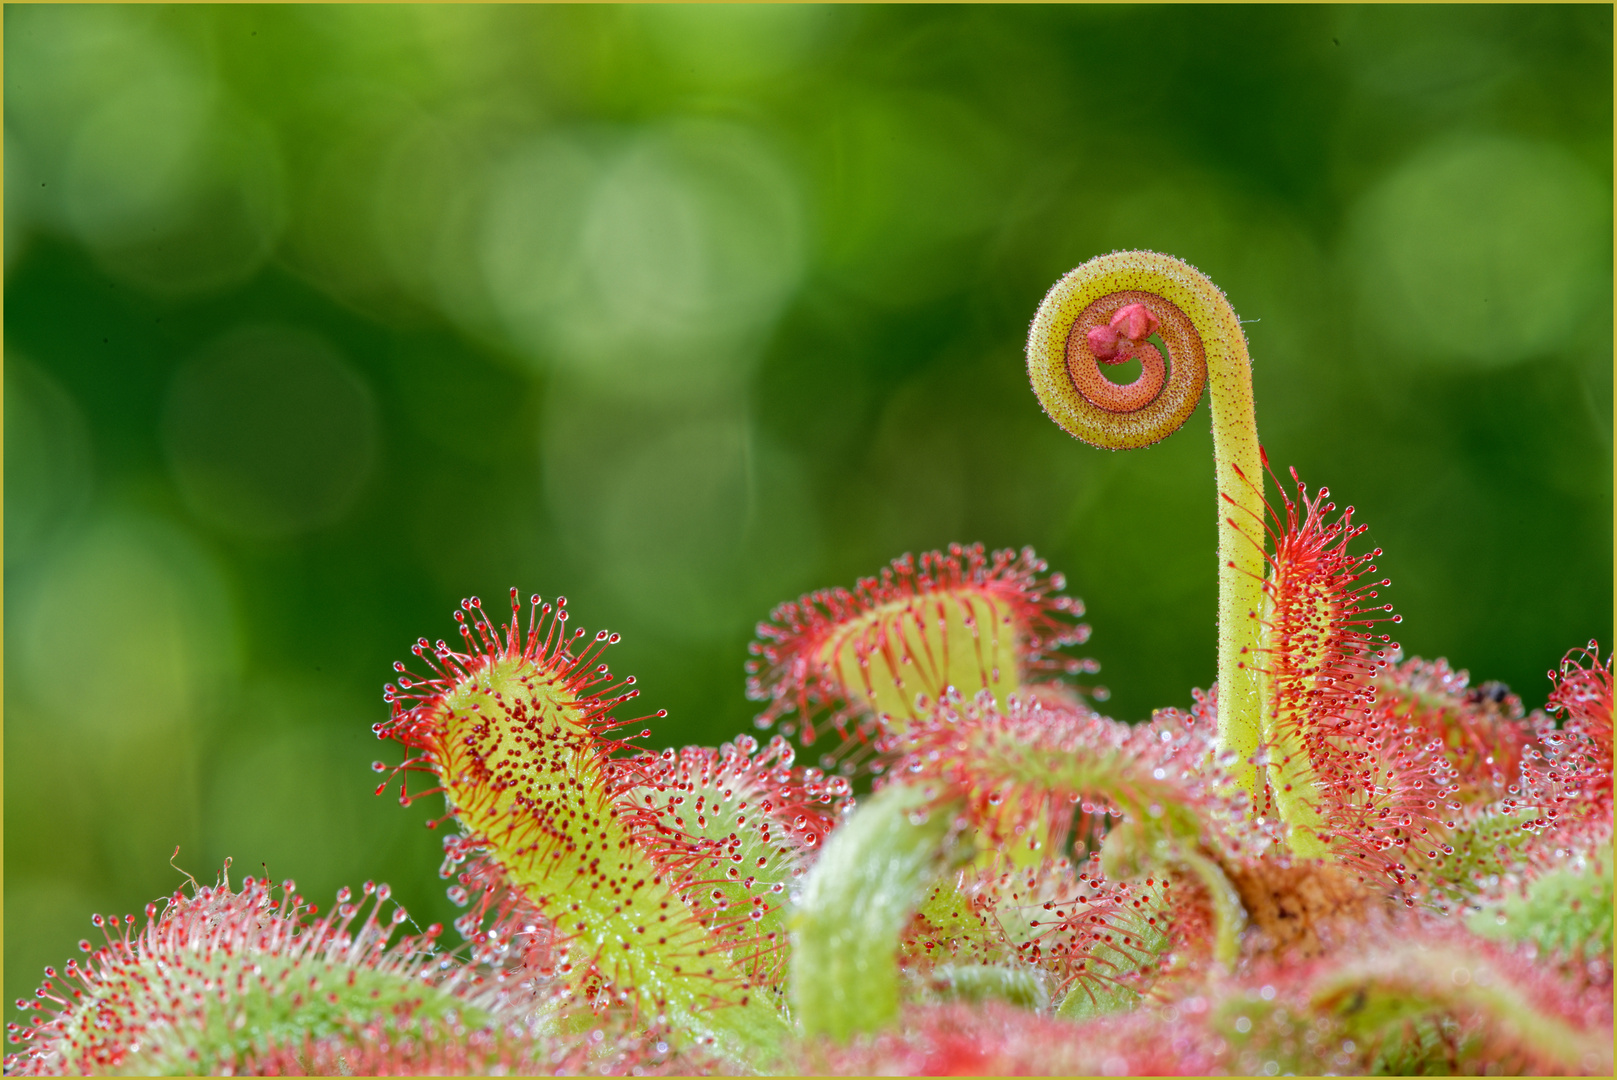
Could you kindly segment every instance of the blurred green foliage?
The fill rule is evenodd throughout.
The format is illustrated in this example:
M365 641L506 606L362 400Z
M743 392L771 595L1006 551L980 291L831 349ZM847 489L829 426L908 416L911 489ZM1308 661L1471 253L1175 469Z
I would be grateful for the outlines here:
M1272 459L1355 504L1393 584L1405 648L1507 681L1536 706L1564 649L1612 632L1612 10L1608 7L191 7L7 7L5 15L6 994L21 995L89 929L90 912L134 910L182 881L167 860L207 878L231 855L238 871L291 876L322 905L341 883L386 878L423 923L448 916L426 801L406 810L370 794L381 686L416 636L449 637L459 597L564 592L582 624L623 632L614 667L638 675L646 709L669 708L654 743L715 742L752 727L741 672L751 628L777 601L872 572L893 556L958 540L1038 547L1087 602L1112 713L1134 721L1210 682L1214 663L1214 504L1206 413L1155 449L1115 455L1076 444L1041 416L1020 351L1037 300L1065 269L1114 247L1155 247L1206 270L1250 322L1260 428Z

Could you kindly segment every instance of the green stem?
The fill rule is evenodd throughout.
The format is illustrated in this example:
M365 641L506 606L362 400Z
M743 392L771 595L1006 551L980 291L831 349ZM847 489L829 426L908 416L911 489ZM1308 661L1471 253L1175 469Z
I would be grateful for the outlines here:
M1263 466L1256 426L1249 357L1238 319L1223 295L1211 281L1191 270L1204 286L1205 318L1216 322L1221 348L1207 348L1217 495L1219 579L1218 626L1218 744L1221 751L1233 752L1238 758L1228 771L1256 803L1263 790L1258 767L1250 763L1261 742L1262 689L1259 676L1261 633L1262 587L1265 571L1262 492Z
M943 846L958 806L934 806L935 797L921 788L895 784L877 793L835 831L805 881L799 905L791 918L793 942L791 990L796 1015L805 1033L843 1039L856 1032L875 1030L897 1016L899 1002L898 937L917 909L942 862Z

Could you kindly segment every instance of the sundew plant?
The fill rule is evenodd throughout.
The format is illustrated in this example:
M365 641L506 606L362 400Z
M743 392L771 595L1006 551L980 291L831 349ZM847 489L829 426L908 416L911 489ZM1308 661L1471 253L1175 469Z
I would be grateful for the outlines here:
M466 599L446 637L417 639L386 685L378 794L435 802L458 944L437 925L414 931L384 884L342 891L324 914L289 882L222 872L132 916L96 916L97 935L22 1002L8 1073L558 1072L1263 1074L1612 1073L1612 669L1597 641L1548 658L1548 704L1530 714L1505 687L1402 651L1389 587L1352 505L1271 465L1258 434L1245 334L1225 295L1199 271L1168 255L1131 251L1096 257L1060 279L1033 317L1025 354L1033 389L1050 419L1092 447L1125 451L1169 437L1208 395L1213 425L1218 619L1216 684L1134 726L1104 716L1082 655L1084 605L1031 549L989 552L974 544L900 557L868 578L782 603L759 625L745 677L760 731L713 746L662 749L655 689L613 669L618 634L576 626L566 599L511 590L508 603ZM1140 375L1123 385L1102 370L1133 360Z
M1578 1024L1533 1029L1567 1058L1556 1064L1471 1045L1466 1000L1408 1020L1433 1056L1393 1060L1385 1007L1299 986L1439 928L1462 935L1454 950L1527 966L1489 984L1530 988L1485 1016L1542 1017L1576 939L1516 941L1522 904L1580 919L1572 762L1544 734L1579 729L1561 664L1602 671L1612 642L1610 5L20 5L4 16L4 962L14 1070L460 1072L1018 1070L1200 1069L1579 1068ZM1171 252L1226 292L1250 357L1256 452L1228 361L1237 337L1199 292L1099 263L1050 302L1031 394L1027 332L1050 286L1097 254ZM1286 1058L1240 993L1315 1022L1343 1060ZM1432 709L1460 710L1454 746L1389 745L1386 724L1442 726ZM1439 955L1452 995L1483 985ZM1469 845L1492 819L1511 854ZM1115 289L1150 295L1082 314Z

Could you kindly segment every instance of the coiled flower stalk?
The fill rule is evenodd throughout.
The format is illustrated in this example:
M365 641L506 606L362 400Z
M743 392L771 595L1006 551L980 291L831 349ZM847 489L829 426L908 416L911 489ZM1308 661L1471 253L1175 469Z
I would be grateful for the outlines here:
M1218 736L1220 745L1234 755L1232 781L1257 801L1261 793L1255 767L1247 763L1263 741L1261 688L1255 660L1261 647L1264 564L1263 458L1257 434L1248 349L1240 321L1219 287L1182 260L1151 252L1127 251L1097 257L1070 271L1046 294L1031 325L1027 346L1028 372L1045 413L1070 434L1100 448L1119 450L1148 446L1176 432L1195 410L1205 385L1210 391L1214 445L1218 550ZM1127 387L1117 387L1101 375L1097 363L1116 364L1133 356L1142 360L1141 376ZM1172 370L1164 375L1164 359L1150 338L1162 341Z

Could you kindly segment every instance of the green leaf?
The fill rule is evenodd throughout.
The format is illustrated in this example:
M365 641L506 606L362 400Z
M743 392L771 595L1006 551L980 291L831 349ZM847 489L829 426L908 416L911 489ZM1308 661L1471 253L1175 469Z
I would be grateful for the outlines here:
M1533 941L1543 949L1559 951L1576 958L1611 957L1613 948L1613 851L1610 847L1591 855L1581 856L1530 881L1522 892L1514 893L1471 914L1468 927L1480 936L1516 941Z
M952 823L959 807L953 802L939 804L935 791L896 783L875 794L832 834L821 856L805 880L800 903L790 918L793 942L791 986L795 1011L805 1033L843 1039L856 1032L876 1030L897 1016L899 1001L898 947L900 935L913 916L949 852Z

